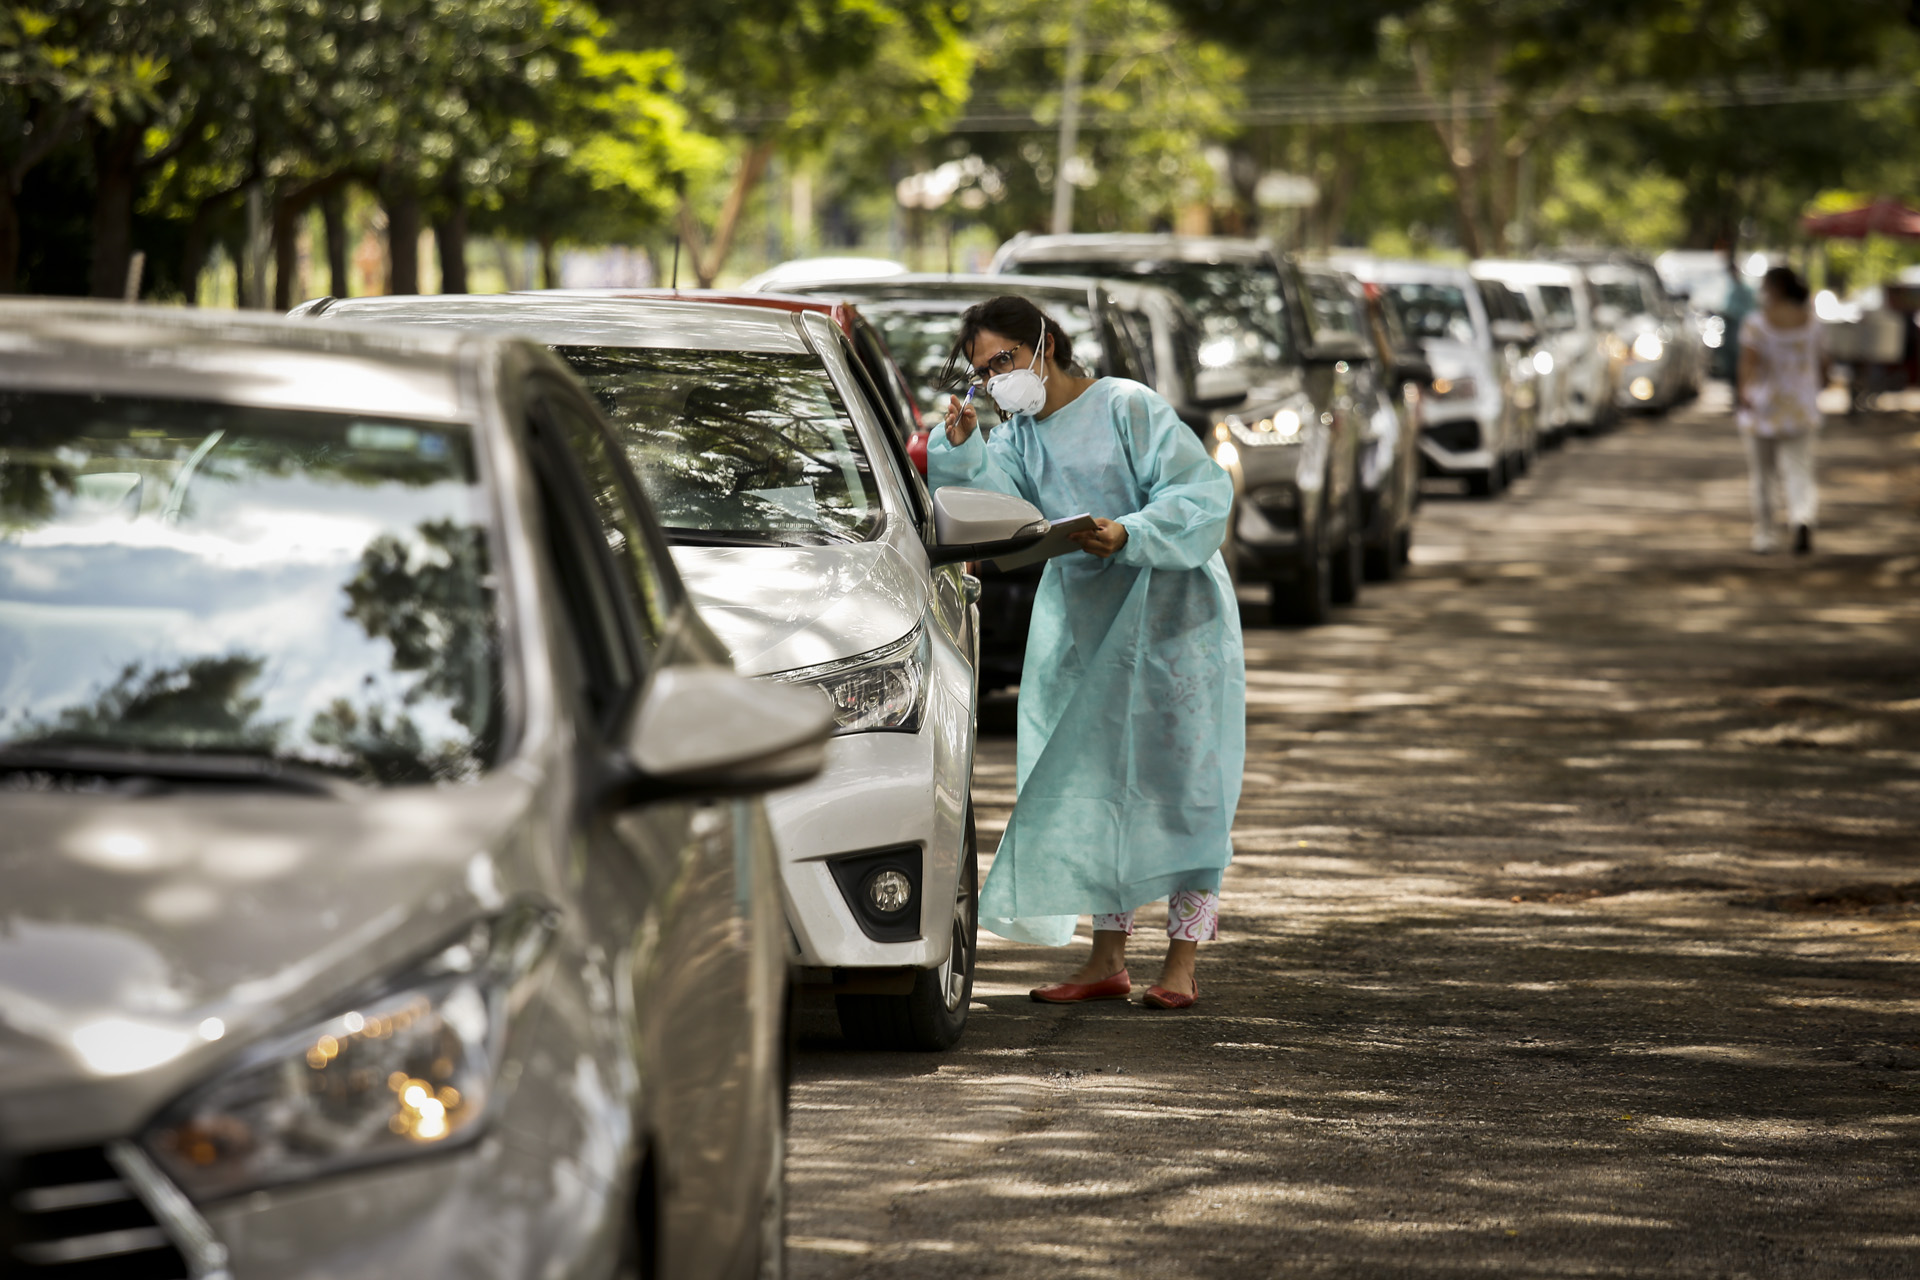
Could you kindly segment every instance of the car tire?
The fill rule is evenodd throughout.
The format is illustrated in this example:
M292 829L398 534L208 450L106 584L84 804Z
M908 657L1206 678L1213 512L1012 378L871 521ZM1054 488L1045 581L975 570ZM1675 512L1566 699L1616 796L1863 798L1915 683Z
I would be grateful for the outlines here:
M966 816L961 871L957 881L948 961L936 968L918 972L912 990L906 995L837 995L836 1010L843 1036L857 1048L925 1052L947 1050L960 1039L967 1021L977 958L978 904L978 860L974 818L970 804Z
M1357 476L1349 493L1344 521L1345 531L1331 558L1330 597L1334 604L1352 604L1358 600L1364 576L1364 547L1358 499L1359 482Z
M1413 530L1410 523L1398 533L1395 543L1394 556L1397 565L1396 572L1403 571L1410 563L1410 556L1413 539Z
M1293 580L1275 580L1270 585L1270 611L1272 620L1276 625L1315 626L1326 623L1331 618L1333 569L1323 519L1320 524L1314 550L1304 559Z
M1496 460L1494 464L1483 470L1471 472L1466 475L1466 489L1469 496L1476 498L1491 498L1501 491L1504 467L1502 462Z

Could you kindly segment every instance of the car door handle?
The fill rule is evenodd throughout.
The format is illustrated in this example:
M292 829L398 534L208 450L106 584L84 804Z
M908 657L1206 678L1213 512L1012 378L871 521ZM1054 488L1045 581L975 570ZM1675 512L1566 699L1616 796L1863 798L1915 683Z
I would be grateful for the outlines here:
M981 580L973 574L963 572L960 576L965 602L970 605L978 603L982 595L983 587Z

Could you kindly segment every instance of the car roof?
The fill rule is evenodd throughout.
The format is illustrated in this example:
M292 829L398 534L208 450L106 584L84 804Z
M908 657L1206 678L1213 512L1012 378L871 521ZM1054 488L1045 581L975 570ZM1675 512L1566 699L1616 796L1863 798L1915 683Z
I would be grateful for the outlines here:
M1265 241L1248 238L1154 234L1088 233L1068 235L1038 235L1015 239L1002 246L998 256L1001 261L1039 262L1054 261L1083 261L1093 257L1118 261L1176 261L1203 263L1263 261L1275 255Z
M473 407L463 395L467 371L497 355L496 344L462 335L307 324L276 315L89 301L24 298L0 300L0 384L15 389L66 390L216 401L235 404L454 421L471 418Z
M306 314L454 330L514 334L555 346L606 346L796 354L810 353L791 308L769 308L764 305L662 297L611 297L586 294L527 293L490 295L437 295L321 300Z
M1472 281L1466 266L1387 259L1356 259L1336 264L1362 280L1383 283L1464 283Z
M1471 264L1469 270L1476 277L1496 280L1511 284L1571 284L1580 281L1580 270L1570 264L1520 260L1480 260Z

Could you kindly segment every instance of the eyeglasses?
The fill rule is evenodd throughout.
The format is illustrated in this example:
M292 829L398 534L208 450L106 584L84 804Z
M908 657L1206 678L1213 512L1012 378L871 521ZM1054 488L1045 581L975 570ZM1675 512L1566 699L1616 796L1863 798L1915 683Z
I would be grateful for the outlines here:
M989 358L983 366L977 366L972 369L973 382L982 382L991 377L1011 371L1017 363L1017 355L1024 343L1002 351Z

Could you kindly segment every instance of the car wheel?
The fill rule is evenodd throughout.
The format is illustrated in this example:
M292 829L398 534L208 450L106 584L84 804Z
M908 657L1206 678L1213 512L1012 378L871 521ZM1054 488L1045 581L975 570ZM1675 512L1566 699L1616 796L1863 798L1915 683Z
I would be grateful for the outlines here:
M1405 568L1410 562L1410 555L1413 538L1413 530L1410 524L1401 530L1397 536L1395 543L1394 557L1397 564L1397 571Z
M1364 574L1364 551L1358 497L1358 481L1356 477L1346 505L1345 530L1332 558L1330 589L1332 603L1353 604L1358 599Z
M1365 548L1365 575L1369 581L1388 582L1398 578L1406 560L1405 549L1410 536L1410 527L1403 527L1389 531L1382 543Z
M1478 498L1488 498L1497 494L1503 488L1503 479L1504 467L1501 461L1496 460L1492 465L1483 470L1472 472L1466 475L1467 495Z
M978 899L978 862L974 819L970 805L966 817L961 872L957 881L951 923L952 937L947 960L937 968L920 971L909 994L896 996L846 995L836 997L836 1010L843 1035L858 1048L912 1051L941 1051L958 1042L967 1022L977 957Z
M1333 570L1323 517L1313 551L1305 557L1294 579L1274 582L1270 585L1272 622L1281 625L1315 626L1327 622L1331 616Z

